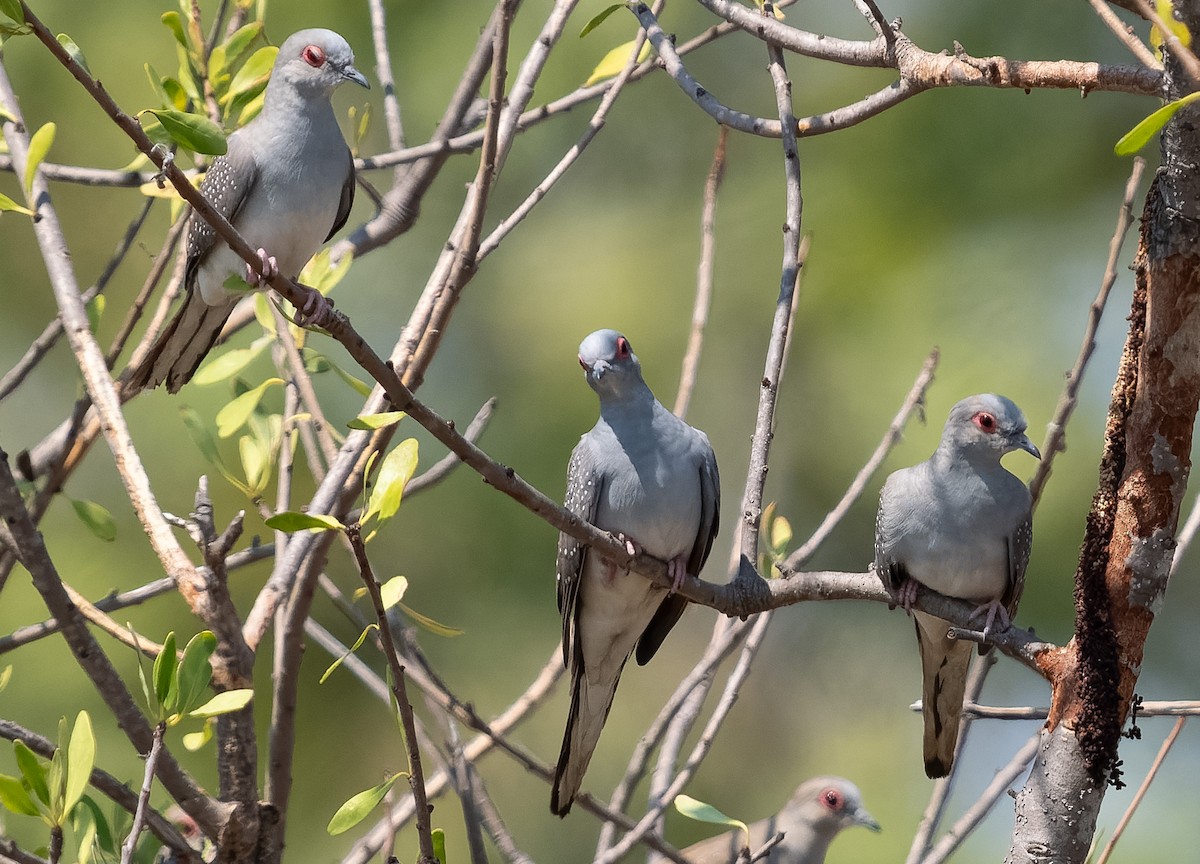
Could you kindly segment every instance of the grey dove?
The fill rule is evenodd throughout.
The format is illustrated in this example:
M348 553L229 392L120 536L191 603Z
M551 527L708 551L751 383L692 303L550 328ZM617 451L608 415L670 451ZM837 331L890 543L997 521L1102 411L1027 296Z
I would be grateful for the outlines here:
M615 330L594 331L580 344L579 359L588 383L599 396L600 418L574 449L568 467L565 508L624 541L631 554L641 551L667 562L676 589L686 575L697 576L706 561L718 529L720 497L718 468L707 437L662 407L643 380L640 365L627 339ZM622 669L633 650L641 666L651 659L686 607L685 598L659 587L640 574L621 569L565 534L560 534L557 559L557 605L561 616L564 663L571 671L570 707L552 790L551 811L565 817L578 790L610 710Z
M843 829L857 825L878 832L881 827L865 808L858 788L848 780L833 775L810 778L798 787L782 810L773 816L749 824L749 852L754 853L777 834L783 833L783 838L760 862L767 864L823 864L831 842ZM694 864L734 864L747 839L743 831L737 830L706 839L681 851L683 857Z
M261 114L227 138L227 153L213 160L199 189L257 251L267 277L277 272L294 279L312 255L347 221L354 196L354 172L351 154L343 138L330 101L334 89L347 80L369 88L366 77L353 66L353 52L343 37L327 29L306 29L293 34L280 47L265 94ZM194 214L188 231L184 302L143 360L129 373L127 386L135 390L155 387L165 381L172 394L188 381L215 342L242 293L224 288L229 276L243 276L251 286L258 284L260 276L218 238L212 226ZM330 309L320 294L312 290L303 310L303 322L325 322Z
M1032 543L1031 495L1026 485L1001 465L1001 456L1021 448L1040 460L1040 452L1027 436L1025 417L1010 399L991 393L964 398L951 409L938 447L927 461L892 473L882 488L876 526L875 569L887 586L896 592L899 604L914 615L923 676L924 763L929 778L946 776L952 768L972 643L945 638L951 623L911 609L919 583L948 596L979 603L972 617L984 617L985 639L998 618L1001 630L1007 628L1019 602Z

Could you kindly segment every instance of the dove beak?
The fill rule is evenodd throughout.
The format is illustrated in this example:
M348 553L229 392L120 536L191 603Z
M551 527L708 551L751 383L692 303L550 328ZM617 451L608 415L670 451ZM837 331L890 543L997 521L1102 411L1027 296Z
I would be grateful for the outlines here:
M879 832L882 830L880 824L863 808L859 806L851 815L851 820L852 824L860 825L874 832Z
M1040 460L1042 458L1040 451L1036 445L1035 446L1025 433L1021 433L1012 437L1012 442L1015 447L1024 450Z
M365 75L353 66L348 64L342 69L341 74L344 79L358 84L367 89L370 89L370 85Z

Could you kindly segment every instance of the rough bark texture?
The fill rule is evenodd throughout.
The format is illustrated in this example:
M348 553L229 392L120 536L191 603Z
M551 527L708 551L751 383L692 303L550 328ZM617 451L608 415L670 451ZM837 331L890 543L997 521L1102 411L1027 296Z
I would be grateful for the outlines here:
M1054 688L1051 713L1030 778L1020 794L1009 862L1082 862L1086 856L1106 786L1120 783L1117 755L1121 723L1128 714L1141 665L1146 636L1165 595L1182 499L1190 470L1192 436L1200 393L1200 132L1197 128L1200 112L1185 107L1165 129L1162 140L1163 161L1148 193L1135 265L1136 282L1129 334L1110 408L1098 488L1088 520L1076 581L1076 636L1067 647L1039 658ZM1167 59L1171 99L1185 94L1192 86L1176 63ZM1192 32L1200 32L1200 0L1176 3Z

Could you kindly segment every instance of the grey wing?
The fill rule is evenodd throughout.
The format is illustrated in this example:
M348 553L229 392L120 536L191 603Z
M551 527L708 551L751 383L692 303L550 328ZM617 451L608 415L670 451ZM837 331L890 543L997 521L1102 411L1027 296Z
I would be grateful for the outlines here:
M557 605L562 621L562 645L564 665L569 667L574 641L579 589L588 548L570 535L560 532L556 564ZM596 470L589 441L585 435L574 450L569 463L564 504L565 509L578 517L594 524L595 517L603 487L603 478Z
M227 152L212 161L199 188L211 205L229 221L233 222L257 182L258 172L253 156L239 134L234 133L227 140ZM186 284L191 285L200 263L215 243L217 238L215 230L205 219L193 213L187 239Z
M1032 541L1032 514L1028 514L1007 539L1008 546L1009 574L1007 588L1002 600L1011 618L1015 616L1023 590L1026 570L1031 553Z
M344 226L348 219L353 204L355 193L355 172L352 155L347 148L346 152L347 170L346 177L340 195L339 204L334 223L324 241L327 241L339 230Z
M688 559L687 570L690 575L698 577L708 557L719 528L720 492L719 474L715 457L706 436L699 432L703 447L699 475L701 510L696 536ZM670 594L662 602L639 639L636 650L636 661L643 666L651 659L682 615L688 601L679 594Z

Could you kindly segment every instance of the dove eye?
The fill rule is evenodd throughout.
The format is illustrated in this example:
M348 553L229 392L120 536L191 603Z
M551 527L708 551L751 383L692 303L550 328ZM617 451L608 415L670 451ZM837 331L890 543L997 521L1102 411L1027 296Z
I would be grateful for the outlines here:
M820 796L821 803L825 806L834 811L840 810L842 806L843 802L842 796L836 789L830 788L823 790Z
M992 414L985 412L979 412L972 418L975 425L980 429L986 433L994 433L997 429L997 423L996 418Z
M319 47L315 45L307 45L301 53L301 58L309 65L315 68L319 68L324 65L326 58L324 51Z
M624 336L618 337L616 345L616 358L621 359L628 358L632 352L628 341Z

